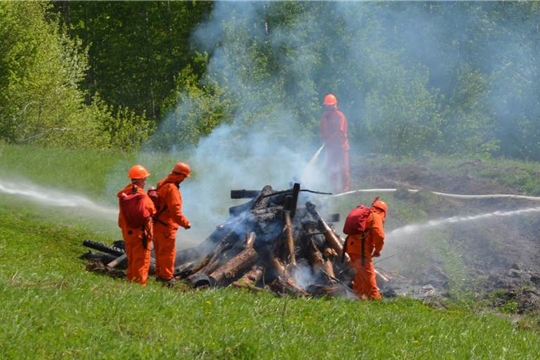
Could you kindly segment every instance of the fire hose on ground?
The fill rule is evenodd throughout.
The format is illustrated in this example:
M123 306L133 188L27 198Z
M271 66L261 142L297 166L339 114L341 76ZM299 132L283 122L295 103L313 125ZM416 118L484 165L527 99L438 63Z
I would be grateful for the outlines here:
M425 191L427 192L439 196L454 198L465 199L477 199L500 198L506 198L527 200L536 201L540 201L540 197L529 196L512 194L495 194L473 195L468 195L447 193L430 191ZM361 189L335 194L330 195L329 197L338 197L356 194L361 193L387 193L399 191L403 189L392 189L384 188L382 189ZM417 193L422 190L414 189L406 189L404 190L410 193Z

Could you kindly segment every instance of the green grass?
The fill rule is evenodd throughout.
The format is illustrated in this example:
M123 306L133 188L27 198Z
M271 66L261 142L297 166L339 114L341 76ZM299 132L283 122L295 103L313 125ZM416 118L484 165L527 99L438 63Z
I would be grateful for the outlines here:
M512 323L507 318L490 314L476 314L458 306L443 310L432 308L416 300L405 298L372 303L339 299L315 299L278 297L268 292L252 293L231 288L192 290L185 286L173 289L164 288L152 281L145 287L85 271L85 261L78 258L86 249L81 245L84 238L110 242L119 231L97 231L85 217L68 214L63 209L48 209L26 202L18 201L16 197L0 193L0 331L0 359L361 359L536 359L540 351L539 334ZM0 167L19 170L33 180L44 178L44 184L57 184L71 189L72 176L97 180L87 184L84 194L98 194L104 177L121 162L130 162L123 155L100 153L71 154L65 159L67 163L80 162L76 171L67 166L61 170L43 166L39 176L9 162L16 158L18 163L28 158L27 164L47 163L42 158L56 159L55 153L37 149L6 148L2 152Z

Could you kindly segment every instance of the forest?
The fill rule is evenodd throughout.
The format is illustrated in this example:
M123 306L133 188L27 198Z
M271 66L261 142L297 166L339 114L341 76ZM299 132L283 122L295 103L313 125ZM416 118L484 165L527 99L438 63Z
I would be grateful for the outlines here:
M354 149L366 153L412 156L430 155L492 157L540 161L540 69L540 3L530 1L460 2L417 2L181 1L1 1L0 12L0 143L72 148L167 151L193 148L217 130L228 129L226 147L253 140L250 136L257 131L287 147L316 147L322 98L328 93L335 93L349 123L349 138Z

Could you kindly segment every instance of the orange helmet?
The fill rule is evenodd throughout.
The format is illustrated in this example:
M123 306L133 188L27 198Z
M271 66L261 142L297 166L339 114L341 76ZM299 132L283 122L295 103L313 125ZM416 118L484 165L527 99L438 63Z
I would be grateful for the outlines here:
M332 94L327 94L324 99L323 105L328 106L332 106L337 105L337 98Z
M182 162L178 162L174 167L172 172L174 173L181 174L185 175L186 177L190 177L190 168L188 164Z
M376 208L381 210L386 214L388 207L386 203L380 200L376 200L372 205L373 208Z
M144 179L150 176L151 174L141 165L135 165L129 169L128 176L128 178L133 179Z

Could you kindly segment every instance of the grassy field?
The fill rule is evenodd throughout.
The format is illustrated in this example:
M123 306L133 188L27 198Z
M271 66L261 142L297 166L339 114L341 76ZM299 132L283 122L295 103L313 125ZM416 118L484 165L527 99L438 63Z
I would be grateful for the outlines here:
M232 289L191 290L186 285L170 290L150 281L146 288L85 271L85 260L78 259L84 251L82 240L87 238L108 242L119 234L112 220L100 228L101 220L61 208L48 208L0 191L0 299L3 309L0 315L0 359L383 359L537 359L540 352L540 335L524 328L499 315L473 313L458 303L445 310L432 308L416 300L401 298L372 303L338 299L314 299L279 297L266 292L254 293ZM123 154L62 152L4 146L0 154L0 184L6 174L13 178L39 181L41 185L67 189L106 201L103 188L114 169L128 166L133 159ZM162 160L165 168L171 159Z

